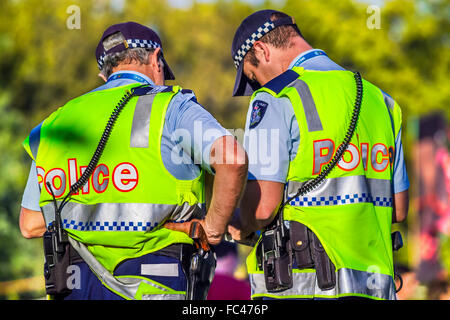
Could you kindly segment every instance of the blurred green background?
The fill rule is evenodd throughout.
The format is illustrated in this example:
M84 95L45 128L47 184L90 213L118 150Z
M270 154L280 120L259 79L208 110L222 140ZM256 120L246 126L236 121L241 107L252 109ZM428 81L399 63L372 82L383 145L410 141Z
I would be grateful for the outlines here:
M420 117L438 110L446 121L450 117L449 55L450 5L448 0L420 1L404 0L382 1L328 0L247 1L243 0L137 0L133 1L117 0L2 0L0 4L0 266L0 299L36 298L43 296L42 275L43 256L40 239L26 240L19 234L18 221L21 199L29 170L30 160L22 149L21 143L31 130L55 109L71 99L101 85L94 53L101 34L111 24L132 20L155 28L163 41L165 56L177 78L176 84L194 90L200 103L208 110L227 128L243 128L249 98L231 98L235 72L230 52L230 47L235 30L245 16L259 9L274 8L294 16L305 38L313 47L325 50L332 59L347 69L360 71L366 79L377 85L396 99L403 111L403 140L413 196L419 180L413 171L414 150L418 135L417 128ZM417 208L413 202L407 224L394 227L403 231L406 247L396 254L396 261L413 269L418 265L417 251L420 246L417 234L418 227ZM450 270L450 245L447 234L440 234L441 247L440 256L446 269ZM73 5L80 9L79 24L74 27ZM380 14L379 27L372 28L377 8ZM245 277L242 264L237 277ZM241 249L242 259L247 249Z

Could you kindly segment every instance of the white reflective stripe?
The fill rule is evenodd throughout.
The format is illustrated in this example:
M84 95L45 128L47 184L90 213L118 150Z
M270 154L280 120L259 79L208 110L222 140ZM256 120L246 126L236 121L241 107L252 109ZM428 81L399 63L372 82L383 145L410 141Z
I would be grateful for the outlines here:
M293 272L293 288L277 293L269 293L266 288L263 273L254 273L249 275L250 279L252 295L265 295L293 297L327 297L332 298L349 295L359 295L376 298L377 299L396 300L395 284L391 276L382 274L365 272L351 269L341 268L336 273L336 285L333 289L327 290L321 290L318 286L315 272Z
M140 96L136 104L133 119L131 131L130 143L130 147L135 148L149 148L149 141L150 119L152 106L154 98L157 94L151 94L149 95Z
M319 131L323 130L322 124L315 104L312 95L308 86L303 80L297 79L288 86L296 89L301 99L304 111L309 132Z
M141 264L141 274L144 275L162 276L173 277L178 277L179 275L178 264L174 263L168 263L164 264Z
M392 206L392 200L391 181L387 179L372 179L362 176L351 176L325 179L319 187L303 196L293 199L289 204L295 206L316 206L339 205L366 202L371 202L376 206ZM289 181L287 187L286 200L294 196L303 183L295 181Z
M394 121L392 116L392 112L394 108L395 104L395 101L388 95L382 91L384 99L385 105L386 103L388 113L391 121L391 125L393 133L394 139L394 141L396 137Z
M146 295L142 295L142 300L186 300L186 295L180 294L144 294Z
M182 222L189 219L194 216L198 218L203 218L205 213L202 203L191 206L186 202L182 206L144 203L101 203L93 205L89 205L72 202L68 202L65 206L62 213L62 219L63 227L67 229L82 231L150 231L163 221L167 219L177 222ZM42 207L47 225L54 220L54 207L52 202Z

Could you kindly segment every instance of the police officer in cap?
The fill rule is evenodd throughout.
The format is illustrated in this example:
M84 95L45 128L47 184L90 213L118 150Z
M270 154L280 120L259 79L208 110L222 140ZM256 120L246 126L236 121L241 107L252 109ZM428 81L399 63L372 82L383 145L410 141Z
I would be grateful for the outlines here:
M20 216L20 228L24 238L47 237L51 230L60 230L61 236L54 236L66 249L54 255L55 247L52 243L46 248L46 288L55 298L74 299L186 299L188 289L196 286L190 282L189 266L194 252L193 239L183 232L165 228L164 224L168 221L173 225L199 221L208 244L219 244L241 194L247 173L247 160L245 151L236 141L197 101L193 91L165 85L165 80L176 79L164 58L161 40L153 30L134 22L112 25L102 35L96 51L96 57L101 76L107 83L66 103L38 125L23 143L33 161L23 198ZM215 175L211 204L206 214L203 176L205 170ZM51 281L56 268L59 279ZM60 266L59 261L66 264L62 271Z
M237 74L233 96L252 95L246 121L244 146L249 155L249 177L239 214L235 216L229 230L234 239L244 241L253 231L271 228L280 216L284 219L280 225L288 241L281 241L286 259L277 265L267 243L259 243L249 256L247 263L253 298L328 298L359 297L377 299L395 299L391 224L403 221L407 216L409 183L404 162L401 135L401 111L399 105L387 94L355 73L346 70L332 61L324 51L312 48L303 37L293 18L284 13L272 10L261 10L245 18L235 33L231 51ZM288 265L283 274L282 265Z

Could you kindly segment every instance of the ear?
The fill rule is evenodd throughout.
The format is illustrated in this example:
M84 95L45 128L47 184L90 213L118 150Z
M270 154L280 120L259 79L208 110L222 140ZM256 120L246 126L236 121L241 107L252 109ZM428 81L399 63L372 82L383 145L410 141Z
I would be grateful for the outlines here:
M270 60L270 49L268 45L267 44L260 41L256 41L253 46L255 49L255 54L256 58L260 61L265 60L263 61L269 62Z
M161 48L156 48L152 55L150 57L150 63L154 69L155 68L158 72L162 72L162 70L163 66L160 64L160 60L159 57L161 52Z
M107 82L107 78L101 73L99 73L98 76L103 80L105 81L103 82Z

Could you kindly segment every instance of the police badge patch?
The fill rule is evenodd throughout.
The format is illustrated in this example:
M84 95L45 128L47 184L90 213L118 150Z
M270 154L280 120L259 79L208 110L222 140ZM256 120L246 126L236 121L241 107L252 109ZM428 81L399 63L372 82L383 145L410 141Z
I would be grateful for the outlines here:
M263 117L266 111L268 105L269 104L265 102L260 100L257 100L253 102L252 111L250 120L250 124L249 128L251 129L256 127L259 124Z

